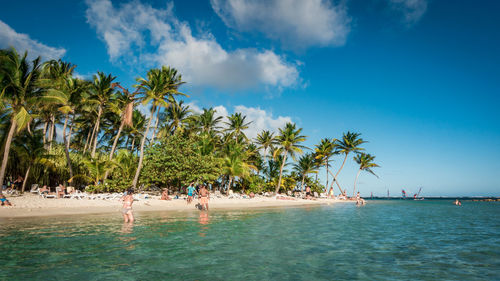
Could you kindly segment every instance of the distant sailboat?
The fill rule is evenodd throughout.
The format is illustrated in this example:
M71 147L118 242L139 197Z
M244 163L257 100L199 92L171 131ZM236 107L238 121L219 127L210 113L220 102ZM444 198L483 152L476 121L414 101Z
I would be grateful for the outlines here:
M422 189L422 187L420 187L418 193L414 195L414 200L424 200L423 196L421 199L419 196L419 195Z
M406 193L404 189L402 189L402 199L406 199Z

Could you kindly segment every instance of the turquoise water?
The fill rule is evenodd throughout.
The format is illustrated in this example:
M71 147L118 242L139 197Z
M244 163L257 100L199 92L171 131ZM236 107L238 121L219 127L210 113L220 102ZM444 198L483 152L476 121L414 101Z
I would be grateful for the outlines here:
M98 215L83 217L74 216L53 218L0 220L0 280L500 280L500 203L464 202L462 207L453 206L450 201L370 201L367 206L357 207L353 204L246 211L220 211L181 213L137 213L137 222L132 226L123 224L119 214Z

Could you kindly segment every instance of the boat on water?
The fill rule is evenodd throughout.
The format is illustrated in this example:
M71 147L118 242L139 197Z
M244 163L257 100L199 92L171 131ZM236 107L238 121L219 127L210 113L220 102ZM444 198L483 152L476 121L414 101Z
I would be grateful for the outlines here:
M421 192L422 188L423 187L420 187L418 193L417 193L413 195L413 200L418 200L416 201L424 200L424 198L419 196ZM407 198L408 200L407 193L403 188L402 190L402 199L406 200Z
M414 194L414 200L419 200L417 201L424 200L424 199L423 197L419 197L420 193L422 189L422 187L420 187L418 193L416 194Z

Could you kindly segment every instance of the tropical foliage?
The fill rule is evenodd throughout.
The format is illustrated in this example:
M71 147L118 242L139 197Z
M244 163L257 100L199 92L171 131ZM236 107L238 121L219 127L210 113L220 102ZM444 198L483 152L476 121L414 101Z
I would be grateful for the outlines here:
M250 138L249 129L252 123L244 114L237 112L228 116L222 116L213 108L204 108L199 114L193 111L186 100L188 96L179 90L185 82L177 69L166 66L149 70L143 78L137 78L133 92L121 86L118 77L98 71L89 81L74 76L76 65L60 60L42 62L40 58L30 61L26 53L20 54L14 49L0 50L0 133L1 151L0 182L6 184L20 177L24 178L22 191L32 184L53 186L59 184L72 185L79 189L95 192L122 191L130 187L180 189L192 181L209 183L210 187L227 193L231 190L257 193L268 192L273 193L302 190L306 184L319 194L336 183L342 192L337 179L349 155L356 154L354 159L360 166L357 178L362 170L373 173L371 169L379 166L373 163L374 156L362 154L364 141L358 133L347 132L340 139L324 138L312 150L303 145L307 138L295 123L287 123L276 132L264 130L254 139ZM336 155L344 155L343 163L334 175L331 164ZM319 183L317 173L324 168L327 175L326 186Z

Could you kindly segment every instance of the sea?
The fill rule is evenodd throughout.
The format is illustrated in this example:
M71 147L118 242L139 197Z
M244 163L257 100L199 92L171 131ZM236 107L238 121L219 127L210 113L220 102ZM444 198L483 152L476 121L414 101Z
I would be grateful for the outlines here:
M46 217L42 218L0 219L0 280L500 280L500 202L482 202L462 201L462 206L454 206L451 200L386 200L374 200L363 206L347 203L304 207L243 210L176 212L153 212L137 213L135 224L124 224L120 213L110 214Z

